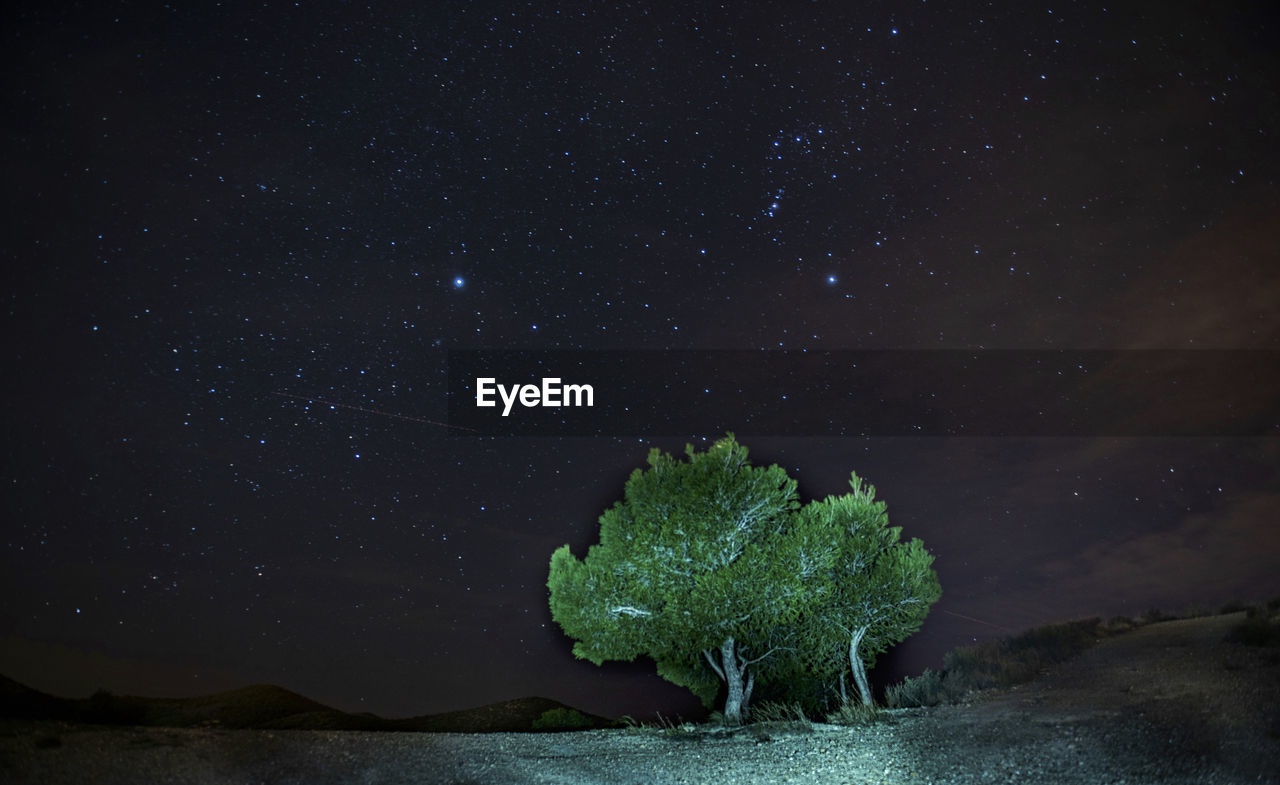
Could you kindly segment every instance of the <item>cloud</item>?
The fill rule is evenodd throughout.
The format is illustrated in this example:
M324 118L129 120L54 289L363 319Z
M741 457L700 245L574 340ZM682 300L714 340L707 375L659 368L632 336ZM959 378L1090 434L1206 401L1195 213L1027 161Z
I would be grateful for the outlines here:
M1048 562L1037 570L1039 577L1057 593L1072 596L1107 596L1110 607L1140 610L1157 604L1167 610L1181 610L1184 604L1198 603L1217 604L1232 598L1247 600L1264 599L1280 591L1276 568L1280 558L1280 493L1247 493L1228 499L1224 509L1186 515L1171 529L1141 533L1113 542L1101 541L1072 556Z
M1280 340L1280 323L1274 303L1280 302L1280 267L1277 263L1277 228L1280 224L1280 206L1272 205L1264 207L1243 207L1215 223L1188 234L1163 252L1154 254L1128 286L1099 306L1099 319L1119 323L1119 342L1125 348L1143 349L1166 348L1191 349L1226 348L1274 348Z

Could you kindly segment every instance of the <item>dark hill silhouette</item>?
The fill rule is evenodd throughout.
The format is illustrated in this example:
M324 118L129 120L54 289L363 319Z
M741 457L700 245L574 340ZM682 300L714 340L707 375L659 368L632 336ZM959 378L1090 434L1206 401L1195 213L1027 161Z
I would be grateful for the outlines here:
M65 720L74 719L77 701L57 697L38 691L0 674L0 716L46 720Z
M334 709L278 686L258 685L192 698L154 698L115 695L102 690L85 699L70 699L49 695L0 675L0 717L113 725L168 727L215 727L235 729L395 731L480 733L489 732L522 732L534 730L534 724L547 710L571 708L549 698L527 697L470 709L401 719L386 719L370 714L351 714ZM613 724L608 719L583 714L594 728Z
M525 697L471 709L399 720L388 721L395 727L387 729L441 732L513 732L530 730L533 722L546 712L558 708L569 708L554 700L540 697ZM584 715L594 722L593 728L613 724L607 719ZM461 727L469 730L460 731Z

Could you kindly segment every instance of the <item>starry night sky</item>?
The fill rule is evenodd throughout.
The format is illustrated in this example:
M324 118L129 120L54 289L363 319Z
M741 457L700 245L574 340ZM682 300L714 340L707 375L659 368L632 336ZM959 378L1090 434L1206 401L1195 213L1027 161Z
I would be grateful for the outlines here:
M269 681L346 709L407 717L538 693L605 715L692 712L697 702L653 674L652 664L596 666L576 661L546 608L549 553L567 541L582 555L603 512L653 445L674 452L722 433L481 439L447 426L446 352L470 349L1280 349L1279 18L1272 2L1178 3L635 3L275 3L25 3L3 28L5 394L0 672L48 692L189 695ZM1065 618L1268 598L1280 592L1280 438L823 438L775 434L743 439L758 463L784 465L809 497L842 492L851 469L875 483L894 523L931 547L945 594L922 630L880 667L880 679L937 666L949 647Z

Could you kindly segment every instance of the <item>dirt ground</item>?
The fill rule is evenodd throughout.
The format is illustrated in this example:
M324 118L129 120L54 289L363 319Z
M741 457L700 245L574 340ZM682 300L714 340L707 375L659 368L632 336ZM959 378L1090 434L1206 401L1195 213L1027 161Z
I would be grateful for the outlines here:
M1055 668L1029 684L981 695L965 705L916 710L930 719L930 744L942 757L999 759L1001 751L1033 750L1045 760L1081 761L1104 777L1097 781L1159 782L1178 777L1192 782L1280 782L1280 650L1225 643L1224 636L1245 617L1243 613L1165 622L1106 639L1084 654Z

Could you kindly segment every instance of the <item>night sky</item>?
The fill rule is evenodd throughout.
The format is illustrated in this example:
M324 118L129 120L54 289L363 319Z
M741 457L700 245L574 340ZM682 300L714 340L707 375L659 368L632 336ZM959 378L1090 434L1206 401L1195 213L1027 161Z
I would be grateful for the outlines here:
M5 315L3 515L0 566L0 673L56 694L194 695L256 683L275 683L344 709L403 717L540 694L604 715L694 711L693 697L654 676L652 664L594 666L574 660L546 605L549 554L566 541L583 556L602 513L653 445L675 452L723 432L481 438L448 424L447 352L477 349L1280 349L1279 17L1273 3L928 2L557 5L550 3L26 3L2 25ZM1080 615L1129 615L1280 595L1280 438L839 437L739 434L757 463L786 466L807 498L843 492L851 469L875 483L893 522L934 552L944 595L923 628L872 676L917 673L954 646Z

